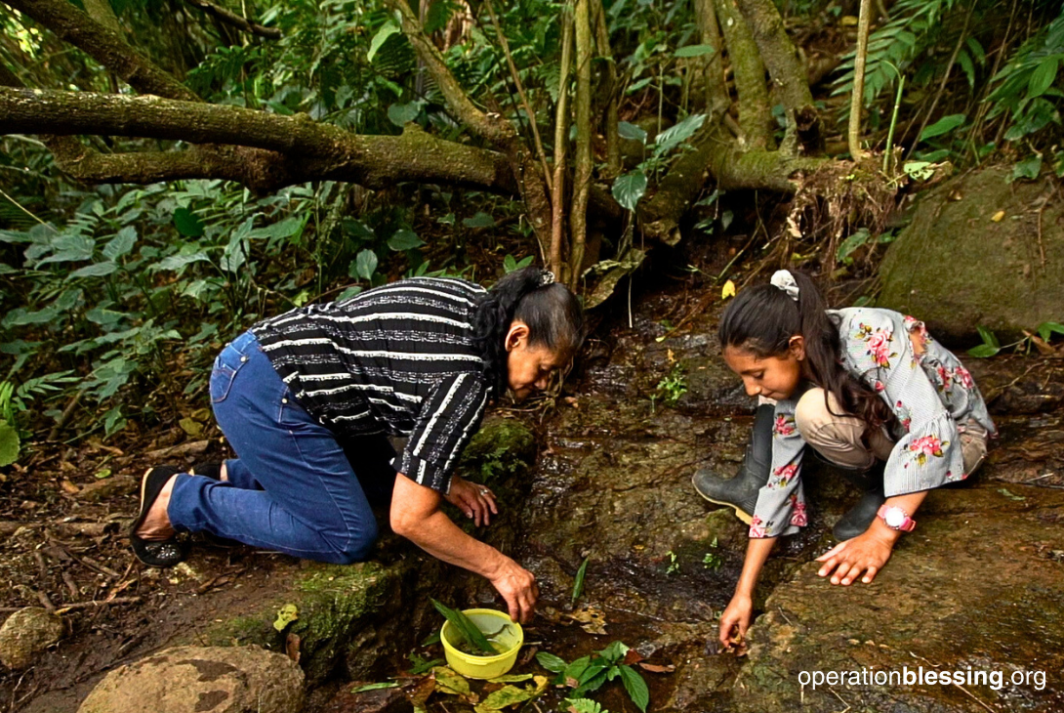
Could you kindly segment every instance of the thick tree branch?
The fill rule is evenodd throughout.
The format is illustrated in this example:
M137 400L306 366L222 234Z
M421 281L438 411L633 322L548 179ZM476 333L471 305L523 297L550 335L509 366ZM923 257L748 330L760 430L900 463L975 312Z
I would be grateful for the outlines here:
M773 0L737 0L740 9L749 26L774 84L779 90L782 102L786 110L794 112L798 134L807 151L819 153L822 149L822 123L814 105L805 67L800 62L793 44L787 35L782 18Z
M89 182L151 182L184 178L221 178L238 181L262 193L309 180L344 180L376 188L406 180L455 184L512 194L518 189L509 158L504 154L444 141L411 126L400 136L371 136L352 134L334 126L318 124L306 118L280 116L240 108L146 97L0 88L0 133L98 134L176 140L198 143L243 144L239 146L196 146L185 151L102 155L69 138L49 144L62 168L76 178Z
M220 21L236 28L246 33L253 34L267 39L276 40L282 37L281 31L277 28L272 28L251 22L236 14L207 0L184 0L189 4L216 18Z
M570 219L571 242L569 283L571 288L575 288L581 275L587 235L587 212L592 175L591 134L591 75L592 41L590 21L590 0L576 0L574 11L574 28L576 57L575 138L573 195Z
M146 57L128 45L120 35L94 20L67 0L3 0L6 4L31 18L36 22L54 33L61 39L77 47L114 73L140 93L190 101L198 100L195 94L172 76L159 68Z
M774 144L770 128L771 112L765 80L765 69L749 27L734 4L734 0L715 0L715 9L728 49L728 55L734 75L739 107L739 124L747 147L751 149L773 148Z
M550 267L558 282L566 282L566 277L563 270L563 254L566 194L565 189L565 178L567 174L567 152L569 125L569 90L573 37L573 21L571 3L567 2L561 9L562 39L554 143L554 176L551 191L552 225L550 251Z

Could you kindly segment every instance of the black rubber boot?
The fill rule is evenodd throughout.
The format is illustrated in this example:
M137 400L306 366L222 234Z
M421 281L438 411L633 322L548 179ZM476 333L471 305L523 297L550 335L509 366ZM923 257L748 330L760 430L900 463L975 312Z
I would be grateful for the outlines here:
M835 466L849 482L863 491L857 504L842 516L833 529L833 535L841 542L863 534L873 522L881 505L885 502L883 479L885 463L877 460L873 466L865 470L848 469Z
M699 494L708 501L734 508L738 518L747 524L751 522L759 491L767 482L771 469L773 424L775 407L769 403L758 407L750 439L742 465L736 475L729 479L722 478L708 468L699 469L692 478L692 483Z

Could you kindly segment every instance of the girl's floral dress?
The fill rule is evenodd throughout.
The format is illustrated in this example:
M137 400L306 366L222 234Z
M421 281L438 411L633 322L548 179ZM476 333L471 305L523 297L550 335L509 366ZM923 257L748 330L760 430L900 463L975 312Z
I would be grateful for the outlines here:
M894 311L875 308L851 308L827 312L839 330L843 363L850 373L876 391L891 408L898 421L892 436L897 441L884 470L884 489L887 497L931 489L966 477L958 434L970 420L979 424L991 435L997 434L982 397L971 376L955 355L929 336L923 323ZM796 426L795 413L800 392L776 403L772 464L769 479L759 494L750 529L752 539L792 534L807 523L806 506L800 475L802 455L806 444ZM909 334L924 339L924 354L916 355Z

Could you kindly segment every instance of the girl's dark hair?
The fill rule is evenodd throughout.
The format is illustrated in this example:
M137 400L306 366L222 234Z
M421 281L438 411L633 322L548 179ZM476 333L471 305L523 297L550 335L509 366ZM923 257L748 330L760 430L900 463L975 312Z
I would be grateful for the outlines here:
M482 354L489 383L494 385L493 398L497 399L505 393L508 384L505 339L513 320L520 320L529 327L529 345L544 345L553 352L571 356L579 349L584 337L584 322L583 309L575 295L563 285L551 281L551 273L535 267L526 267L512 272L500 279L478 303L474 317L474 339Z
M731 347L753 354L759 358L783 356L788 350L790 338L798 334L804 338L806 360L813 383L834 395L845 412L859 417L873 428L892 424L894 417L886 403L867 386L853 377L843 366L840 356L841 347L838 329L825 312L828 306L813 280L802 272L790 271L799 287L797 302L783 290L771 284L763 284L744 290L724 311L718 334L722 349Z

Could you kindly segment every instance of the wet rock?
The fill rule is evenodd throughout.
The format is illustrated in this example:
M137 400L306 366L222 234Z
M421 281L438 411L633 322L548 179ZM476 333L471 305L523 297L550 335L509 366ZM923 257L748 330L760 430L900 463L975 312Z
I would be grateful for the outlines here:
M168 649L112 671L93 690L79 708L79 713L127 713L131 711L151 711L158 713L300 713L303 701L303 672L288 657L253 647L190 647Z
M535 459L536 451L535 437L529 428L521 421L496 417L487 419L464 450L459 460L459 472L482 484L495 484L509 477L526 471Z
M403 690L397 687L354 692L360 685L356 682L345 686L343 690L334 696L322 709L322 713L406 713L411 710L411 704Z
M40 652L59 642L65 631L64 623L60 617L41 608L29 607L13 613L0 628L0 662L9 669L20 670L29 666Z
M802 565L794 579L776 587L750 633L750 654L734 686L738 713L761 713L768 710L798 710L828 713L850 706L850 710L897 710L952 713L992 710L1059 711L1064 703L1064 692L1052 679L1064 664L1064 564L1053 559L1052 553L1064 549L1064 534L1057 528L1047 529L1039 511L1059 509L1064 494L1026 486L1010 486L1011 498L988 486L972 490L938 490L930 495L916 531L906 537L872 585L834 586L816 576L817 562ZM922 667L926 671L962 672L962 681L905 685L901 677ZM813 687L801 672L855 672L857 677ZM986 679L969 679L969 672L987 671ZM1002 677L1001 685L995 685L992 672Z
M130 494L136 492L139 485L139 480L129 475L117 475L112 477L97 481L83 486L77 494L77 498L89 502L95 502L115 496Z
M1045 182L1005 182L1011 169L1002 167L968 173L941 186L923 198L911 223L889 248L880 269L884 287L878 304L916 316L926 321L933 334L954 340L976 339L976 326L985 326L1004 336L1032 330L1044 321L1059 321L1064 311L1064 282L1059 277L1064 271L1064 206L1056 199L1042 207L1047 191Z

